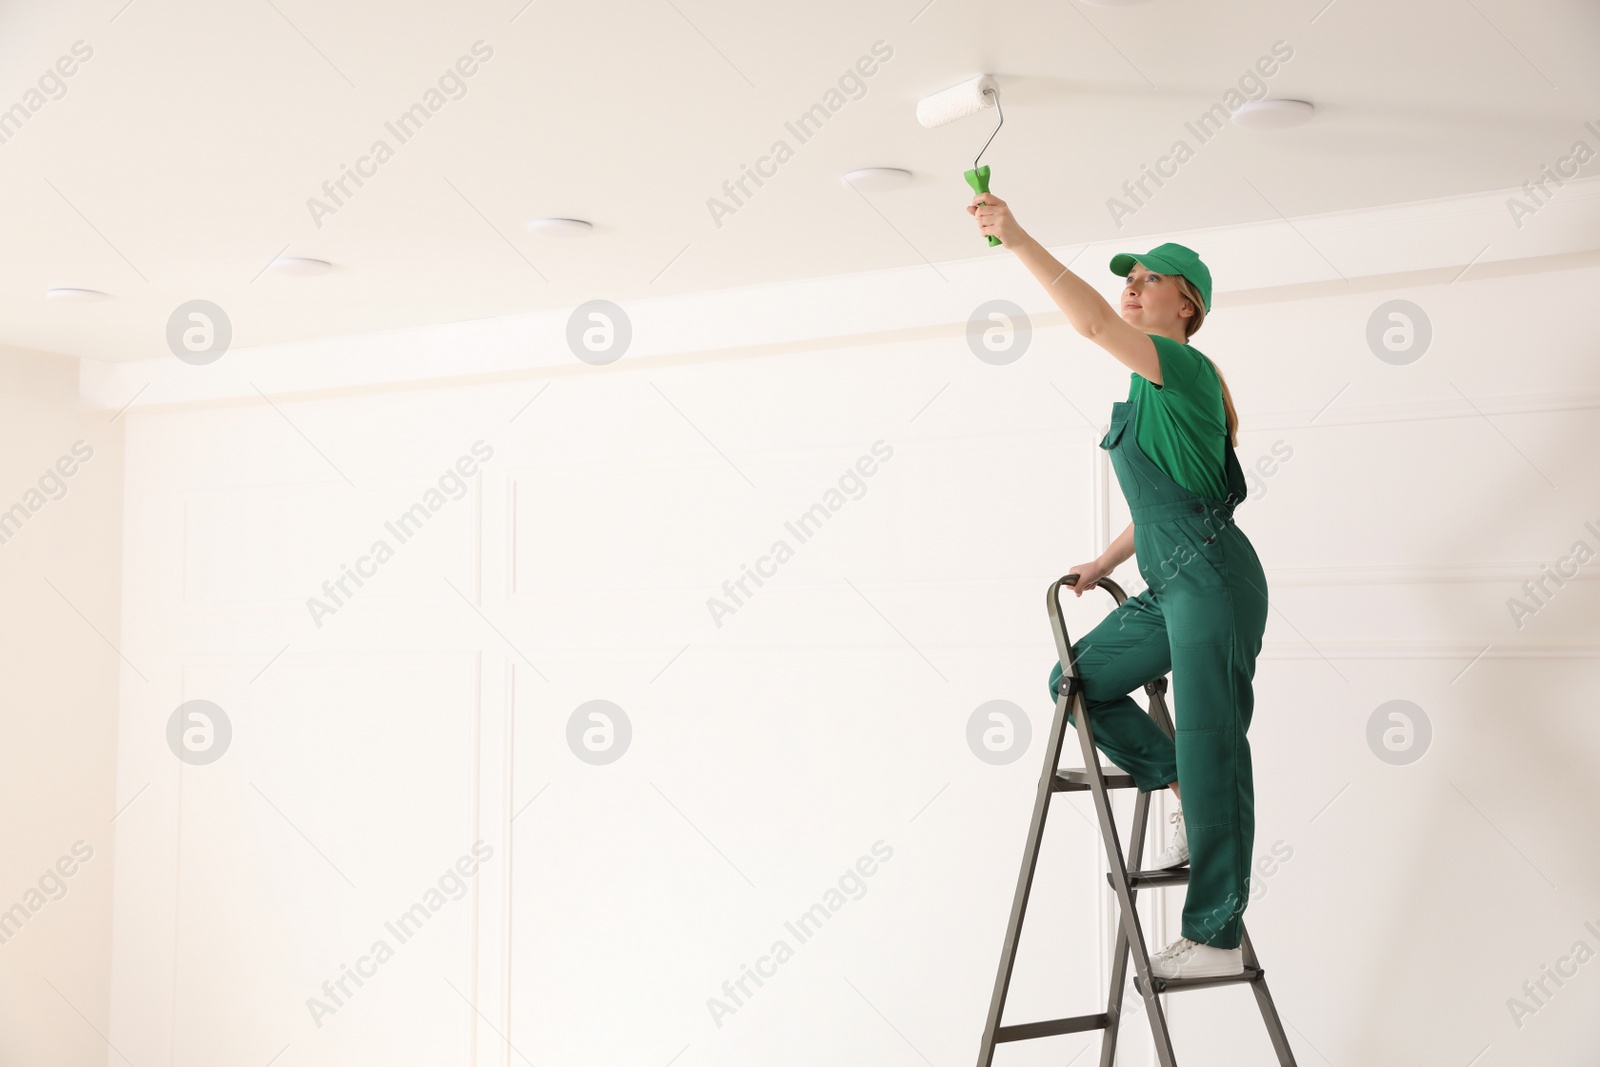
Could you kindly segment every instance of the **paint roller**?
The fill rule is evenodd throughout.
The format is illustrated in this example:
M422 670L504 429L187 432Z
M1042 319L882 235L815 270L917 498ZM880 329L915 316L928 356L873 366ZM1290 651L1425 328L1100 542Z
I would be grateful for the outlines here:
M919 101L916 112L919 123L928 128L934 128L991 108L996 109L1000 120L995 129L996 135L1003 122L1003 112L999 108L998 85L992 77L985 74L970 79ZM986 165L978 167L978 161L994 137L992 133L990 138L975 158L973 168L966 171L964 177L976 194L989 192L990 167ZM999 245L1001 241L991 233L987 238L989 246Z

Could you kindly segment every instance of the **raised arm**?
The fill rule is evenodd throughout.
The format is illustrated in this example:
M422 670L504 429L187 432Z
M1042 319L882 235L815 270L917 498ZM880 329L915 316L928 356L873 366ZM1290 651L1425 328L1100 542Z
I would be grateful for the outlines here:
M1100 346L1130 369L1156 385L1162 385L1160 365L1155 344L1146 333L1129 324L1092 286L1064 266L1016 223L1005 202L991 193L975 195L969 210L981 223L980 232L995 233L1040 282L1077 332Z

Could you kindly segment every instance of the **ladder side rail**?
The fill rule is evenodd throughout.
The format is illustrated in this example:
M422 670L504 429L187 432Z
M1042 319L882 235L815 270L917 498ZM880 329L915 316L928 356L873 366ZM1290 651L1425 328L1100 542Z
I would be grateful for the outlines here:
M1175 1056L1159 996L1149 964L1149 952L1130 888L1118 834L1092 734L1092 727L1080 704L1078 719L1078 733L1086 767L1090 768L1089 776L1113 884L1119 903L1122 930L1131 948L1136 970L1143 981L1140 987L1150 1021L1160 1067L1175 1067Z
M1111 1021L1106 1030L1111 1039L1103 1046L1100 1067L1112 1067L1117 1027L1120 1023L1122 994L1127 977L1130 947L1125 929L1119 924L1112 957L1111 988L1107 1011ZM1131 828L1128 854L1142 871L1144 841L1151 804L1151 794L1140 792L1136 800ZM1175 733L1162 696L1166 692L1168 679L1164 676L1145 685L1149 714L1170 738ZM1130 901L1137 903L1137 888L1129 887Z
M1087 709L1059 602L1059 588L1062 584L1075 585L1078 575L1068 575L1050 587L1047 597L1047 608L1065 679L1069 670L1074 680L1077 732L1121 913L1118 941L1133 947L1135 967L1145 979L1144 989L1152 989L1148 960L1148 952L1127 877L1127 870ZM1157 1053L1163 1067L1175 1067L1175 1058L1158 993L1145 996ZM1108 1019L1102 1043L1102 1063L1108 1063L1114 1057L1117 1015L1120 1010L1121 982L1115 980L1108 1001ZM1131 845L1142 850L1144 829L1148 808L1148 796L1142 793L1136 803ZM1127 599L1124 589L1109 578L1101 578L1096 585L1107 587L1118 607ZM1114 980L1121 977L1123 959L1119 952L1114 969Z
M1099 1067L1112 1067L1119 1033L1124 988L1126 983L1130 944L1125 926L1119 921L1112 952L1112 964L1106 1013L1108 1017ZM1149 794L1140 793L1136 800L1130 840L1131 855L1139 856L1149 807ZM1130 902L1135 902L1137 889L1130 888L1129 894Z
M1249 983L1255 996L1281 1067L1296 1067L1296 1061L1267 986L1264 974ZM1246 967L1259 971L1258 961L1254 953L1247 931L1242 934L1243 961Z
M1059 651L1063 654L1063 675L1036 795L1022 863L1014 896L980 1049L978 1067L991 1067L1033 878L1058 764L1066 736L1066 713L1081 684L1076 672L1057 597L1059 588L1063 583L1076 584L1076 574L1066 576L1051 585L1047 594L1047 606Z

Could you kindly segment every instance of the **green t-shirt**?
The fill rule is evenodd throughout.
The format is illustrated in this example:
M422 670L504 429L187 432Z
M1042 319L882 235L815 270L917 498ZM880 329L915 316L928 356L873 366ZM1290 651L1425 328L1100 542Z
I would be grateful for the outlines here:
M1139 405L1139 420L1136 443L1154 463L1176 483L1208 499L1223 500L1227 493L1225 469L1226 419L1219 376L1208 358L1191 346L1152 333L1160 364L1162 384L1157 386L1136 372L1132 373L1129 400Z

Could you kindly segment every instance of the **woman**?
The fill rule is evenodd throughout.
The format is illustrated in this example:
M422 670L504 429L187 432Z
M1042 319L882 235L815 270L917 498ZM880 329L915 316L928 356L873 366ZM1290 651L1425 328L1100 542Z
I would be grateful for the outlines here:
M1119 254L1110 261L1112 272L1127 279L1117 312L1089 284L1065 268L1017 224L1003 199L980 193L968 208L983 234L994 234L1040 280L1077 332L1095 342L1132 370L1128 401L1113 403L1111 426L1099 446L1108 450L1133 520L1098 559L1073 567L1079 597L1133 554L1147 589L1123 603L1072 647L1099 750L1133 777L1141 793L1169 786L1180 800L1172 843L1155 864L1158 869L1191 864L1180 937L1150 958L1156 976L1182 978L1238 974L1254 827L1252 766L1246 733L1252 716L1254 670L1268 610L1266 581L1254 548L1231 516L1248 491L1235 452L1237 417L1226 384L1212 361L1187 343L1210 309L1210 272L1191 249L1168 242L1143 255ZM1177 739L1170 739L1128 694L1171 671ZM1057 662L1049 680L1052 699L1058 699L1062 668Z

